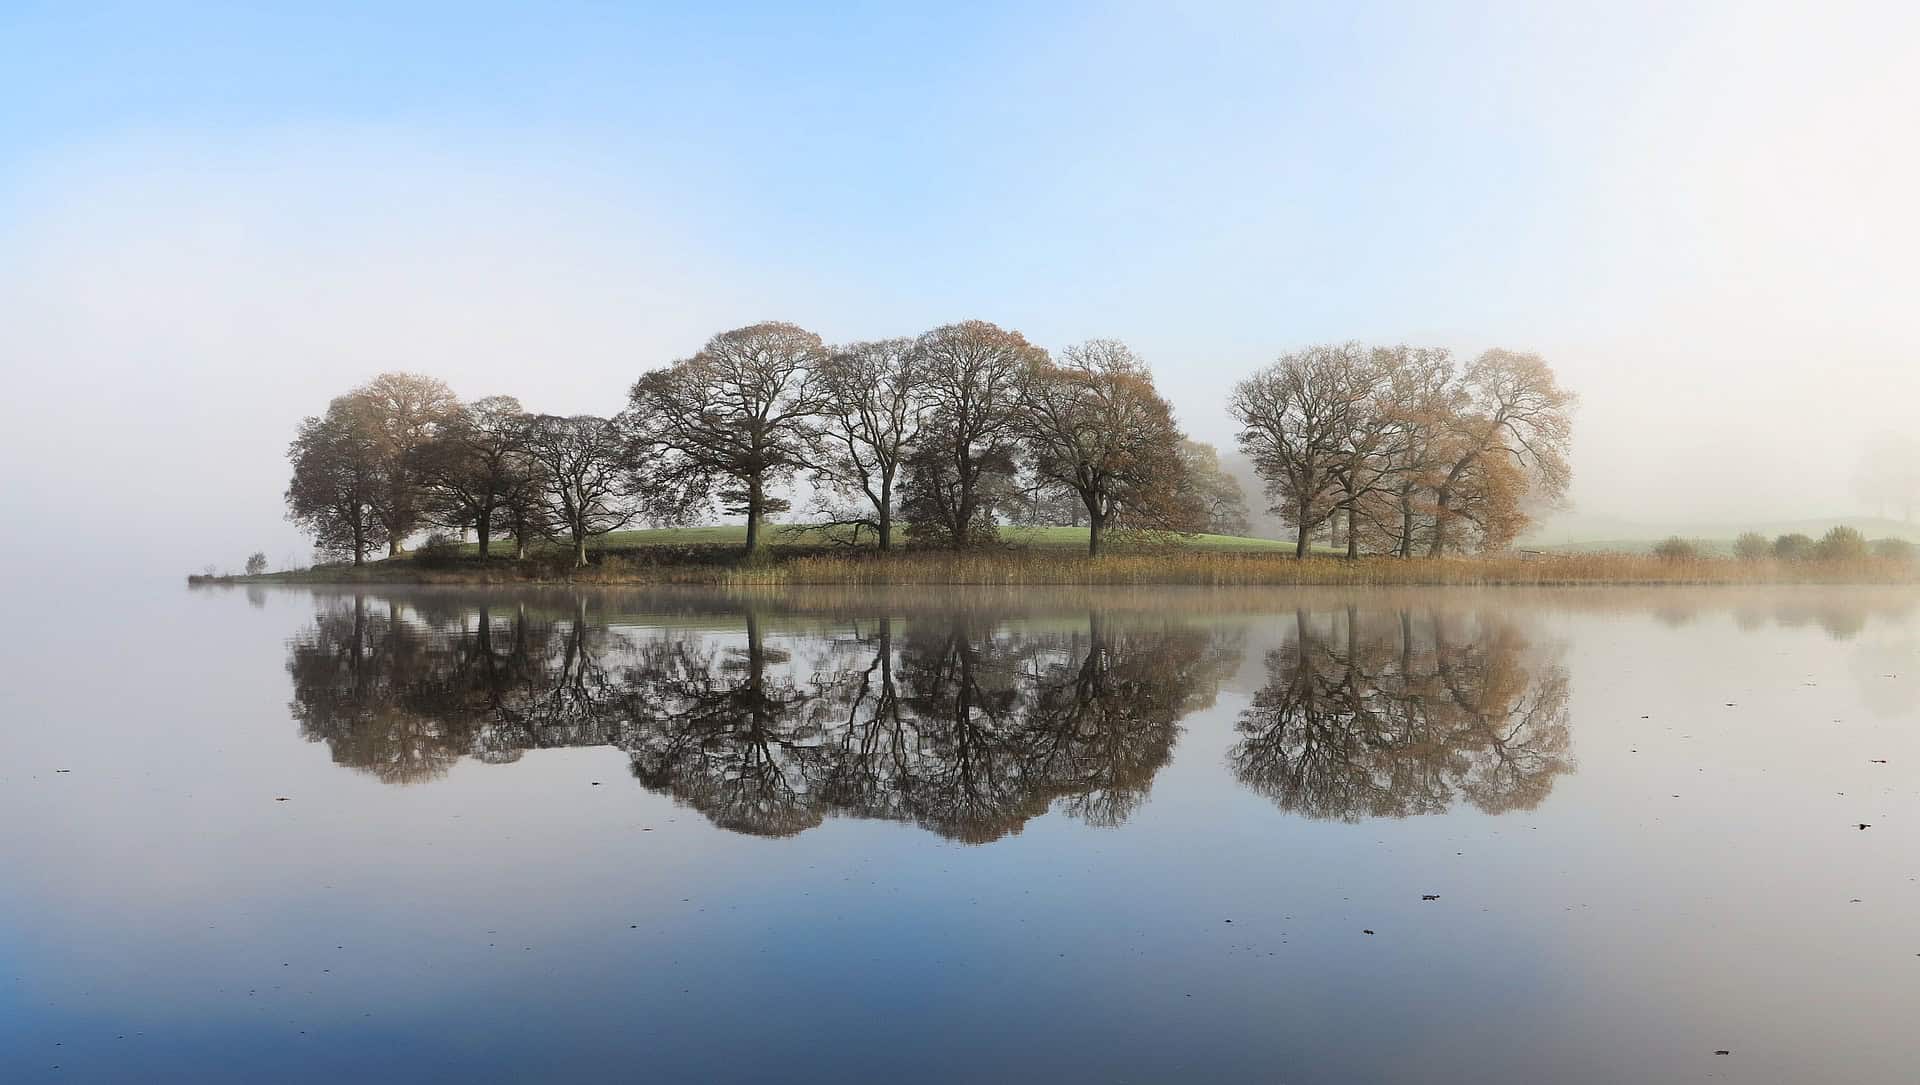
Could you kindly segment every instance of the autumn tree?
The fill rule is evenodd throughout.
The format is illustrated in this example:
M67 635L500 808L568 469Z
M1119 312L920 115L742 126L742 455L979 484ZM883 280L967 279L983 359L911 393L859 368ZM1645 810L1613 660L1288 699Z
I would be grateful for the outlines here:
M1429 555L1438 556L1448 549L1455 520L1466 519L1477 524L1491 538L1510 538L1526 520L1521 500L1558 501L1571 479L1567 456L1571 435L1571 412L1577 397L1560 388L1551 367L1540 356L1495 349L1483 353L1462 376L1463 403L1443 437L1445 466L1435 482L1434 526Z
M1296 530L1296 557L1306 557L1312 531L1325 522L1335 511L1352 401L1353 375L1362 363L1363 351L1356 343L1313 347L1288 356L1237 384L1228 408L1240 427L1239 442L1265 484L1275 512L1285 515Z
M428 488L442 522L452 527L475 527L481 559L488 557L493 529L506 508L535 484L527 450L530 419L517 399L509 396L492 396L459 407L418 457L420 479Z
M420 477L420 459L459 410L458 399L444 382L422 375L394 372L381 375L350 393L376 436L381 477L373 505L384 528L390 557L398 553L401 546L423 523L427 510L426 489Z
M1242 536L1250 532L1245 491L1237 480L1222 467L1218 451L1213 445L1190 439L1181 441L1179 451L1187 484L1199 504L1203 519L1201 530L1214 534Z
M316 546L325 553L350 554L355 565L363 565L369 548L387 541L386 528L376 511L386 478L383 467L381 436L361 402L354 395L335 398L324 415L305 419L288 452L294 470L285 495L290 518L313 536Z
M787 322L765 322L717 334L693 357L642 375L630 392L632 425L649 447L649 487L664 510L684 514L709 506L716 496L729 513L746 515L746 549L756 550L764 517L787 507L786 501L771 495L771 488L811 462L812 422L825 405L825 383L820 374L828 356L818 336Z
M1059 362L1039 358L1025 379L1019 429L1035 473L1050 485L1071 492L1085 508L1089 527L1089 555L1099 556L1109 527L1190 532L1198 530L1203 514L1186 486L1180 434L1166 400L1158 394L1146 366L1123 342L1096 340L1062 350Z
M1009 493L1017 459L1024 381L1033 368L1046 360L1045 352L1017 333L984 321L975 320L939 327L920 336L913 353L923 377L928 412L919 446L907 461L906 510L912 536L935 544L962 547L989 541L994 535L994 503Z
M632 457L628 433L618 421L588 415L568 416L543 415L533 419L528 429L527 453L539 464L552 520L568 533L576 567L587 565L587 540L621 528L636 518L637 510L631 499Z
M859 524L873 528L880 551L891 549L896 489L907 457L919 435L922 419L927 409L923 393L924 373L912 339L897 338L854 343L831 351L819 373L824 398L816 435L820 456L814 466L818 478L834 491L863 500L870 513L861 514Z

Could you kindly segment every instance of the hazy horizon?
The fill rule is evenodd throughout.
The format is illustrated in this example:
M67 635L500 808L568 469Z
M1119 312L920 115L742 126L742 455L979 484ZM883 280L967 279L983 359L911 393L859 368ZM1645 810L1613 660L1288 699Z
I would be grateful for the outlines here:
M619 14L580 9L462 20L448 13L185 17L117 10L86 19L56 5L0 13L0 99L0 342L10 386L0 423L8 480L0 506L28 558L111 559L148 573L309 553L284 511L285 449L300 418L385 369L433 374L465 398L512 393L534 411L614 413L639 372L690 354L713 332L762 319L794 320L833 341L904 335L974 316L1017 329L1050 350L1093 337L1123 338L1148 360L1189 434L1231 452L1230 387L1288 349L1329 340L1538 351L1578 395L1570 507L1578 516L1655 523L1770 522L1874 513L1850 483L1867 441L1913 428L1920 340L1912 315L1920 157L1907 133L1920 102L1910 51L1920 12L1901 7L1439 8L1274 11L1252 7L990 10L932 17L891 11Z

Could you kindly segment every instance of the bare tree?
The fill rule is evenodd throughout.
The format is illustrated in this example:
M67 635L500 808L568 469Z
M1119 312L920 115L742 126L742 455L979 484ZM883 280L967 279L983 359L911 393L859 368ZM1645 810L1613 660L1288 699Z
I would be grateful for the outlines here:
M589 415L567 416L542 415L534 419L528 434L528 452L541 467L551 515L569 534L576 567L587 565L587 540L624 527L638 514L630 499L632 468L629 437L620 422Z
M898 338L850 344L833 350L820 372L825 397L817 433L821 457L814 467L820 479L837 492L863 497L871 511L871 520L862 515L861 522L874 528L882 552L891 548L895 490L903 464L918 435L926 406L922 393L923 375L912 339Z
M360 402L350 395L333 399L325 415L305 419L288 452L294 470L285 496L290 518L313 536L318 549L327 554L351 554L354 565L363 565L369 548L386 540L386 528L377 515L377 503L384 481L380 436Z
M1017 432L1025 378L1047 355L1019 334L985 321L974 320L939 327L922 335L915 344L915 362L924 375L929 415L923 440L910 465L910 531L914 536L961 548L993 537L993 502L1008 489L1017 459Z
M1578 397L1560 388L1551 367L1540 356L1495 349L1483 353L1468 369L1461 380L1465 403L1444 435L1445 465L1435 485L1435 526L1428 554L1438 556L1449 547L1452 522L1459 517L1478 523L1484 533L1510 538L1526 520L1520 500L1557 501L1571 480L1567 454L1571 436L1571 411Z
M1181 441L1180 448L1187 484L1200 504L1203 519L1202 530L1208 533L1239 536L1247 535L1250 530L1245 492L1239 481L1223 468L1218 451L1213 445L1190 439Z
M250 576L258 576L263 574L267 571L268 561L264 552L257 551L249 556L245 564L245 573Z
M527 444L530 419L517 399L509 396L492 396L464 405L452 416L418 458L419 476L439 505L439 519L448 526L462 528L471 524L477 531L479 554L484 561L489 555L493 526L505 507L535 483L528 465Z
M1123 343L1113 340L1094 340L1062 351L1059 363L1038 359L1025 381L1020 427L1036 475L1075 495L1088 513L1090 556L1099 556L1109 526L1189 532L1198 530L1203 513L1185 483L1185 465L1180 455L1181 436L1166 400L1157 393L1145 364Z
M1339 507L1344 516L1346 555L1350 560L1358 557L1361 533L1359 523L1361 507L1389 491L1402 445L1407 439L1394 405L1394 373L1404 357L1404 348L1397 350L1376 348L1353 358L1345 391L1344 426L1334 458L1334 472L1340 492Z
M1228 408L1241 427L1239 442L1265 483L1274 510L1291 520L1296 532L1296 557L1306 557L1311 533L1332 515L1340 485L1339 472L1348 431L1353 372L1359 367L1362 351L1357 344L1314 346L1280 360L1237 385Z
M747 552L756 550L764 516L788 506L768 490L808 463L812 420L824 407L824 382L818 377L827 354L818 336L792 324L768 321L716 335L692 358L642 375L630 391L632 425L650 448L649 485L659 512L684 515L709 505L716 495L729 512L747 516Z

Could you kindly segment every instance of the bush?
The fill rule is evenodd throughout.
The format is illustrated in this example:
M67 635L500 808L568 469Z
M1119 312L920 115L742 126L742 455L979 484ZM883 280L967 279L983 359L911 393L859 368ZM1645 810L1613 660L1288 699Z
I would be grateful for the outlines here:
M1665 561L1696 561L1700 556L1698 547L1692 542L1677 536L1672 536L1656 545L1652 551L1655 556Z
M1920 549L1908 540L1888 537L1873 542L1872 551L1875 557L1884 559L1912 563Z
M1773 554L1778 559L1788 561L1804 560L1811 557L1815 542L1806 534L1794 533L1778 536L1773 543Z
M1746 532L1737 537L1733 546L1735 556L1741 561L1756 561L1770 557L1774 550L1766 538L1757 532Z
M247 558L245 565L246 575L253 576L263 575L267 570L268 562L264 552L255 552Z
M461 545L460 541L446 534L437 532L429 535L416 553L415 560L422 566L428 568L444 568L457 564L461 556Z
M1830 562L1856 561L1866 558L1868 551L1867 542L1859 530L1846 526L1836 526L1828 531L1815 546L1815 556L1818 560Z

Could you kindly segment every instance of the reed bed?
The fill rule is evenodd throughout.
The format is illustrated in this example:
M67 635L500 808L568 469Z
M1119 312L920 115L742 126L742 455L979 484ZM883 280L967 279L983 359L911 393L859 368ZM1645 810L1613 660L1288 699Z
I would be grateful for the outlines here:
M1703 558L1679 561L1629 554L1546 555L1533 557L1305 559L1273 554L1172 551L1112 554L1098 558L1031 551L1002 550L970 553L908 551L886 556L810 555L774 564L701 571L719 575L704 582L734 585L773 584L814 585L1178 585L1224 587L1276 585L1327 586L1653 585L1670 584L1871 583L1920 583L1920 569L1910 562L1872 558L1846 562L1782 562Z

